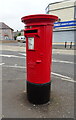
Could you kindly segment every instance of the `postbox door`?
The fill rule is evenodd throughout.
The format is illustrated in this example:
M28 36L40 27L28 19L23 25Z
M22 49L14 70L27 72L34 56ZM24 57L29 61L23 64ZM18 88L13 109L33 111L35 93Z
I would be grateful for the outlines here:
M27 53L27 61L26 59L27 63L27 80L32 83L36 83L41 84L46 83L50 81L50 65L49 67L50 62L50 58L51 52L50 53L51 45L51 34L49 35L50 39L48 37L48 31L52 30L50 29L52 28L48 29L50 27L43 26L39 28L38 29L34 34L34 32L29 32L29 31L25 33L26 39L26 43L27 49L26 47L27 51L26 49Z
M41 63L42 61L39 55L39 52L37 46L39 43L38 44L39 38L36 36L29 36L27 39L27 78L28 76L27 80L30 82L35 83L39 83L40 79L40 72L41 70L40 71L41 67Z

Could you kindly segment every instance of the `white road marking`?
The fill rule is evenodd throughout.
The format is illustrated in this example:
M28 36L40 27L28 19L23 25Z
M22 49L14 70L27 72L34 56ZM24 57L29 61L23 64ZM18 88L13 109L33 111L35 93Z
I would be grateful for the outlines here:
M6 55L0 54L1 57L11 57L11 55Z
M18 58L26 58L24 57L12 55L8 55L0 54L0 56L5 57L9 57L9 58L13 57Z
M75 81L70 77L62 75L57 73L51 72L51 74L57 76L62 78L60 79L71 82L76 82L76 81Z
M76 83L76 81L75 81L71 79L60 78L64 81L66 81Z
M76 64L76 63L68 61L64 61L52 59L54 60L51 61L56 62L64 63L71 64Z
M62 75L57 73L51 72L51 74L56 76L61 77L61 80L65 80L66 81L76 83L76 81L75 81L70 77ZM6 65L2 65L5 67L13 68L17 68L26 69L26 67L24 66L18 66L16 65L12 66Z
M24 56L26 56L26 52L25 54L21 53L18 53Z
M0 56L5 57L12 57L21 58L25 58L26 56L26 52L25 54L23 53L18 53L20 54L24 56L25 56L25 57L13 55L10 55L0 54ZM76 64L76 63L70 61L66 61L58 60L53 59L52 62L58 62L63 63Z
M4 63L0 63L0 65L6 64Z
M70 77L66 76L56 73L52 72L52 75L55 75L63 78L70 79L72 79Z
M9 66L11 65L4 65L3 67L15 68L27 68L23 66L16 66L18 65L11 66L13 65Z
M25 59L26 58L26 54L20 53L18 53L25 56L25 57L13 55L10 55L0 54L0 56L4 57L13 58L11 57L18 58L24 58ZM57 60L53 59L52 62L56 62L69 64L76 64L76 63L69 61L65 61Z

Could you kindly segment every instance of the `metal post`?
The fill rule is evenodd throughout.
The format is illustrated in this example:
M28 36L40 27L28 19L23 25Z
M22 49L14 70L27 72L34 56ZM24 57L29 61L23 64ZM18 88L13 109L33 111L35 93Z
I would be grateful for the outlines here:
M67 42L65 42L65 49L67 46Z
M70 50L72 47L72 42L70 42Z

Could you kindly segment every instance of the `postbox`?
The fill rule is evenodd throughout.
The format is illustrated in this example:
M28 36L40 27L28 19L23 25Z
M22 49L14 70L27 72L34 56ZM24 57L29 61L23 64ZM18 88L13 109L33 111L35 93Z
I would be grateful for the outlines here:
M52 56L52 36L53 26L55 21L58 20L58 17L53 15L42 14L38 14L36 15L32 15L26 16L21 18L22 22L25 24L24 35L26 38L26 63L27 73L27 97L30 102L36 104L42 104L46 103L50 100L51 84L51 72Z

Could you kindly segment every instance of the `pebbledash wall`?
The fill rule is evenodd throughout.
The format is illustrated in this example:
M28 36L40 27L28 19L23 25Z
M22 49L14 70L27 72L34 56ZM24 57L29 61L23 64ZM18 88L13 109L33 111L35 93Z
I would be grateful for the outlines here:
M74 0L64 0L64 1L52 3L47 6L46 10L46 14L56 15L60 18L59 19L54 25L54 29L53 32L54 30L53 39L53 47L55 48L59 48L57 47L62 48L69 48L67 49L71 48L69 49L75 48L76 42L76 36L75 38L76 34L76 1Z

